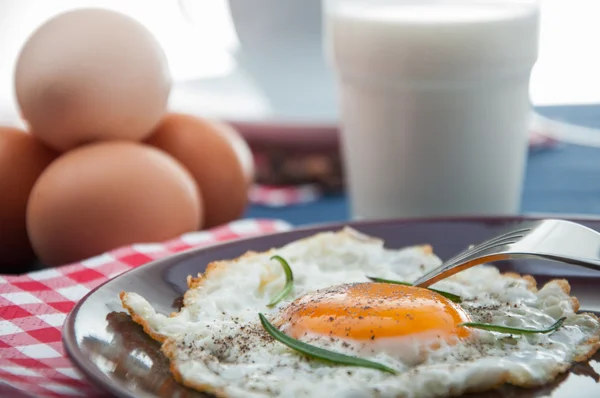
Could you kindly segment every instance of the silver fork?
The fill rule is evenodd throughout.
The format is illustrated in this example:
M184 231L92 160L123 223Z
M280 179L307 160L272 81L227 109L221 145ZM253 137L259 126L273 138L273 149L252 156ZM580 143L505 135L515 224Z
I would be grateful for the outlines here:
M511 259L538 258L567 263L600 271L600 233L577 223L563 220L550 219L535 221L527 221L520 224L515 229L465 250L415 281L413 285L427 287L441 280L464 270L483 263Z

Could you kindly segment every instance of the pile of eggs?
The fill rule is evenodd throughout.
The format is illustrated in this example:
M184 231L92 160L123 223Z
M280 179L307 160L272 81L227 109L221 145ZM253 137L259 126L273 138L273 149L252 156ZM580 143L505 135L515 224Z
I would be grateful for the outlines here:
M28 39L20 53L15 70L15 94L28 131L0 126L0 273L17 272L37 256L44 265L53 266L78 261L127 244L163 241L184 233L223 224L242 215L247 202L247 191L253 177L252 155L246 143L239 134L227 125L190 115L169 112L167 108L172 83L165 54L153 35L141 24L128 16L104 9L79 9L56 16L37 29Z

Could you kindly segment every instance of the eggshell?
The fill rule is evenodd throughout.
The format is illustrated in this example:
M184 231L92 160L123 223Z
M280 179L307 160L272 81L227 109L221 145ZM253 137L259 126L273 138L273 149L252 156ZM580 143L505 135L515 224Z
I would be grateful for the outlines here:
M147 136L165 113L171 85L171 79L164 51L148 29L134 19L113 11L102 9L78 9L61 14L46 22L30 36L21 51L15 68L15 85L16 97L23 116L27 121L33 134L50 146L62 151L90 142L113 139L130 140L141 140Z
M121 246L141 242L158 242L176 237L180 234L196 230L201 226L202 215L201 200L198 188L188 171L173 158L161 151L143 144L126 142L105 142L82 147L66 153L50 165L40 177L32 190L27 210L27 227L34 251L46 265L58 265L81 260Z
M176 113L169 113L146 142L165 151L180 161L191 173L201 190L204 201L204 207L205 227L211 227L225 223L240 217L244 212L248 199L248 188L253 179L254 171L252 154L247 144L237 132L227 125L189 115Z
M17 273L24 270L34 260L35 256L29 242L26 229L26 210L28 197L35 182L44 169L59 155L54 151L42 144L29 134L20 129L8 127L0 127L0 273Z

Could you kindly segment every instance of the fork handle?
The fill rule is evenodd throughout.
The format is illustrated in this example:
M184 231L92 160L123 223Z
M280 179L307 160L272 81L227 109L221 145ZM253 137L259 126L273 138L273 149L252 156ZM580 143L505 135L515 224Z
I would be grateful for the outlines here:
M562 257L555 254L543 253L511 253L509 254L497 254L480 257L466 262L457 266L450 263L446 266L435 269L416 280L413 284L414 286L427 287L437 282L474 266L491 262L512 259L538 259L547 260L555 262L559 262L591 269L596 271L600 271L600 259L585 258L579 257Z
M600 259L595 259L571 256L567 257L560 256L553 254L548 254L543 253L535 255L529 255L529 258L538 258L552 261L557 262L566 263L572 265L578 266L597 271L600 271ZM525 258L525 256L512 256L511 254L510 258Z

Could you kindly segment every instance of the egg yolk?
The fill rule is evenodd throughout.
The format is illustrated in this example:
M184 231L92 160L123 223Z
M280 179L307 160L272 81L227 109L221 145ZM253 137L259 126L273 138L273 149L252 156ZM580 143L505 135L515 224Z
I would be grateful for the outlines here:
M380 338L390 338L422 334L445 340L450 343L470 335L469 328L457 326L462 322L469 322L470 318L461 307L435 292L424 288L384 283L357 283L336 286L316 291L299 298L283 311L283 321L287 326L285 330L287 334L295 338L311 333L356 340L374 340Z

